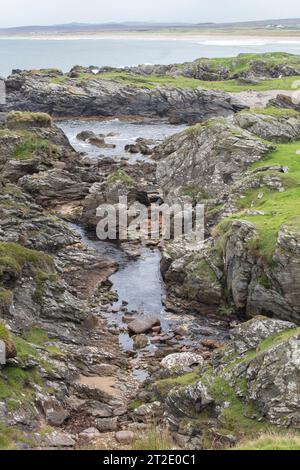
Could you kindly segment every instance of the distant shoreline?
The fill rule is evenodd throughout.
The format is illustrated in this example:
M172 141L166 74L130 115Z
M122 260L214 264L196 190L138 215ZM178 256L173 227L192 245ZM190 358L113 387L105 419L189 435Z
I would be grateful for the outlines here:
M11 34L0 34L0 40L92 40L118 40L122 39L127 40L166 40L191 41L210 42L215 41L219 42L234 41L240 41L252 43L256 41L259 45L260 42L273 43L300 43L300 30L292 33L285 31L278 32L270 31L271 32L253 30L245 32L239 31L228 31L224 32L208 31L203 32L187 31L167 31L147 31L143 32L137 31L120 31L87 33L79 32L65 33Z

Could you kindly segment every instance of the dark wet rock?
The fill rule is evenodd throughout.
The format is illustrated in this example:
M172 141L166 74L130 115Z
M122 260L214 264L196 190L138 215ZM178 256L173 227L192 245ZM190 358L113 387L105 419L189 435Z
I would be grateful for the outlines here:
M99 78L92 80L83 80L81 85L75 80L70 79L68 85L51 83L51 80L23 73L11 75L6 81L7 93L7 109L12 109L49 112L56 116L97 116L134 115L168 117L179 116L182 121L192 123L206 119L215 115L227 116L237 111L236 107L231 104L231 99L228 94L221 91L201 89L179 89L168 87L164 87L152 89L133 87L111 80L103 80Z

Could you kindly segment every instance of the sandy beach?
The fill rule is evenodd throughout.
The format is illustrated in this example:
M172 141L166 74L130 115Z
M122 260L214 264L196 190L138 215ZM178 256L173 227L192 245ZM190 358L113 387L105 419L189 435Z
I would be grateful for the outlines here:
M0 34L0 39L11 40L15 39L40 40L97 40L114 39L118 40L122 39L127 40L158 40L191 41L200 42L206 44L236 44L240 43L245 44L285 44L300 43L300 31L265 31L252 30L242 31L203 31L179 30L181 31L165 30L156 31L113 31L79 32L48 33L12 34Z

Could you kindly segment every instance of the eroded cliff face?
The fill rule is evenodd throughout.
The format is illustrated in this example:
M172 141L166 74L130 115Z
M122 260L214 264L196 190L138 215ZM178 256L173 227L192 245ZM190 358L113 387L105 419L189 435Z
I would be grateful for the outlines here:
M20 72L12 75L6 80L7 100L7 110L21 110L49 113L54 116L72 117L81 116L140 116L156 118L169 118L172 123L194 123L215 116L227 116L245 107L237 103L225 92L214 90L183 88L178 88L170 86L161 86L151 88L123 83L117 80L101 78L101 75L78 78L70 76L65 76L65 80L45 74L30 72Z
M120 351L116 336L99 313L99 306L109 304L111 296L107 279L118 268L116 263L83 243L80 237L58 213L64 204L71 205L75 202L75 219L80 215L80 206L97 176L97 166L83 164L80 156L73 150L65 136L52 122L50 117L25 113L7 116L10 126L0 131L1 175L0 202L0 317L0 336L1 358L0 374L1 444L4 448L73 448L101 435L96 428L97 420L109 431L117 430L119 417L125 415L124 406L136 385L127 371L128 357ZM108 384L95 387L89 376L110 377ZM129 385L124 392L116 393L110 386L114 380ZM78 436L82 431L94 426L93 434ZM29 186L28 178L37 183ZM39 119L45 120L42 127Z
M175 308L188 308L189 301L198 302L198 312L217 312L230 315L236 313L243 316L250 317L259 313L300 323L299 284L299 239L297 199L299 180L297 165L299 151L297 139L289 144L273 144L279 142L289 142L299 138L299 114L294 111L269 108L250 112L242 112L232 119L212 120L205 124L196 126L170 138L157 149L157 177L169 202L176 199L204 203L206 207L206 229L208 238L202 248L189 246L179 248L174 241L164 249L162 269L169 291L168 299Z

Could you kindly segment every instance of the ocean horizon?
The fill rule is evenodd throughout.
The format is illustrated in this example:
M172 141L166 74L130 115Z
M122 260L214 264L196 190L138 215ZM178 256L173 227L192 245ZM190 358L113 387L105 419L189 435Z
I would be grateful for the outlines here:
M103 37L78 38L74 37L63 38L59 37L29 38L0 38L0 76L7 77L13 69L34 69L56 67L67 73L74 65L88 66L92 65L99 66L123 67L144 64L161 64L180 63L194 60L200 57L224 57L235 56L241 53L284 52L300 54L300 38L245 38L241 37L219 38L214 37L196 38L173 37L166 39L159 37L144 38L124 37Z

